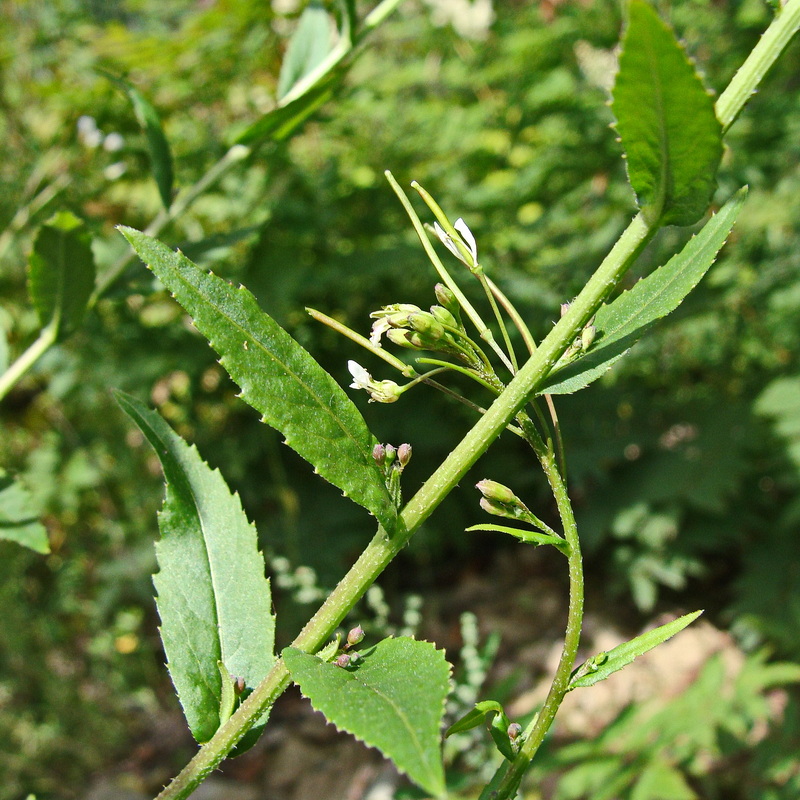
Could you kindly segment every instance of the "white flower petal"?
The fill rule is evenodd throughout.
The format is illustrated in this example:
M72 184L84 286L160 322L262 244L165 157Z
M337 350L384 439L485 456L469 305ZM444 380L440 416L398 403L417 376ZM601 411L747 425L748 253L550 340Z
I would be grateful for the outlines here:
M458 259L465 263L463 258L451 236L445 232L437 222L434 222L434 230L440 240L450 252L454 254Z
M473 260L473 266L477 264L477 246L476 241L471 231L462 218L459 218L454 225L455 230L459 233L464 241L467 245Z
M356 362L350 359L347 366L350 373L354 380L350 387L358 389L369 389L372 382L372 378L368 371Z

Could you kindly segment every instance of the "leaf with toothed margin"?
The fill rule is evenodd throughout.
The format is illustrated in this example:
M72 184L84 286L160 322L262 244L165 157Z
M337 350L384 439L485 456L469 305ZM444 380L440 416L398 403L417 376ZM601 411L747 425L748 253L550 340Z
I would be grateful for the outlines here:
M694 67L670 30L646 0L630 0L628 25L623 39L619 70L613 92L613 113L626 156L628 175L643 214L649 223L663 225L692 225L707 212L716 185L715 177L722 155L722 128L715 115L713 100L706 91Z
M243 287L237 288L218 277L201 269L179 252L174 251L155 239L131 228L119 228L137 253L193 318L195 325L221 357L220 362L241 389L241 398L264 416L263 420L283 434L287 444L313 465L319 474L373 514L388 533L393 533L396 524L397 512L381 471L371 454L376 442L359 411L334 379L258 305L254 296Z
M658 320L675 310L712 265L731 230L747 194L746 187L738 191L685 246L682 251L671 258L668 262L634 285L632 289L624 292L611 303L600 308L594 320L597 336L590 350L583 356L563 367L553 371L539 392L549 394L569 394L585 387L601 376Z
M264 561L257 549L257 532L247 519L237 494L232 494L218 470L212 470L201 458L195 447L187 445L158 414L130 396L116 391L116 400L153 446L162 465L166 481L166 495L159 519L160 539L155 546L159 569L154 578L161 624L160 632L171 676L193 737L200 743L208 741L220 725L226 692L219 665L221 661L227 674L245 680L244 699L274 666L274 620L269 580L264 576ZM237 753L254 744L266 722L265 714L238 745Z
M451 669L442 652L431 643L402 637L382 641L362 654L352 667L343 668L291 647L283 649L282 656L291 676L316 710L321 711L330 722L371 746L377 748L416 784L436 797L444 796L445 784L441 750L441 728Z

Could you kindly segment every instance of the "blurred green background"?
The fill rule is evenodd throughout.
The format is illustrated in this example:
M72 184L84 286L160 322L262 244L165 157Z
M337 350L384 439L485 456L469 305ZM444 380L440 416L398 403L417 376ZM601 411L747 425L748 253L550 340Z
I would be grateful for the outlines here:
M266 144L209 190L160 237L227 279L242 283L341 383L349 382L345 361L356 357L379 378L393 378L388 369L306 316L311 305L366 333L370 311L392 302L434 303L432 273L382 172L389 168L403 185L418 179L453 217L464 216L477 239L485 268L518 304L535 334L543 336L622 231L635 209L606 99L622 17L617 1L459 2L408 0L372 37L331 101L287 141ZM797 698L790 695L781 730L753 745L746 733L767 685L765 655L800 662L800 247L800 51L795 41L731 131L719 179L719 203L746 182L751 192L729 246L695 294L598 384L558 403L569 459L571 488L587 549L587 573L609 611L649 619L660 609L701 606L753 656L744 701L724 707L738 723L712 731L727 777L676 751L667 759L696 794L649 794L626 788L613 797L797 798L800 790ZM322 586L332 586L371 535L371 520L322 482L244 405L210 349L138 261L99 303L79 333L50 352L1 404L0 463L27 485L49 533L53 553L44 557L0 541L0 800L26 796L81 797L89 776L126 757L143 721L176 704L162 663L150 579L161 484L156 460L109 396L115 386L148 401L238 489L269 554L315 570ZM35 339L38 324L26 290L26 260L36 228L59 208L73 211L89 225L101 274L126 250L115 224L144 228L160 209L144 137L125 97L98 70L126 76L157 108L174 155L177 188L190 186L225 152L236 132L273 106L283 51L301 10L294 1L22 1L1 3L0 115L0 369ZM774 13L762 0L678 0L659 4L716 93L723 89ZM462 535L479 517L472 481L465 480L413 544L386 585L426 593L476 558L491 558L492 542ZM360 405L380 440L415 446L405 486L416 487L472 424L471 413L423 390L390 407ZM507 441L486 455L475 475L505 480L535 508L550 509L544 483L524 448ZM664 262L692 232L667 228L639 261L639 275ZM291 637L308 609L278 597L282 641ZM566 770L591 763L598 750L553 764ZM58 190L45 208L24 210L49 185ZM587 786L574 781L554 797L583 797Z

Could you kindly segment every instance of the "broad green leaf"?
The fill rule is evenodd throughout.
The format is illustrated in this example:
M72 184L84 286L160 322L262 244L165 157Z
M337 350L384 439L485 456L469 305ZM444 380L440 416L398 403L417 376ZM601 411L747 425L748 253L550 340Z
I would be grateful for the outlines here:
M126 94L133 108L135 116L145 135L153 173L164 208L168 209L172 205L173 189L173 168L171 152L168 141L165 135L156 109L134 86L124 79L102 71L102 74L106 77Z
M629 22L623 39L619 70L613 92L613 111L617 121L616 126L626 153L628 176L642 211L650 223L663 225L690 225L699 220L706 212L715 188L715 177L722 153L722 130L715 114L713 102L688 58L670 30L645 0L631 0L629 7Z
M559 537L528 529L517 528L489 523L482 523L470 527L465 530L468 532L476 531L497 532L505 533L515 537L523 542L538 545L550 544L554 546L563 552L568 552L569 546L565 540Z
M569 685L569 690L593 685L607 678L629 664L636 658L666 641L694 621L703 611L698 610L645 633L606 652L590 658L575 671Z
M647 764L638 777L630 794L630 800L695 800L699 796L690 788L679 769L664 761L656 760Z
M179 252L175 252L153 238L129 228L120 228L136 251L193 318L196 326L220 355L220 362L241 388L241 397L262 414L264 421L284 434L287 444L313 465L318 473L372 513L389 533L394 530L397 514L382 473L372 457L372 449L376 442L359 411L332 377L268 315L260 309L253 295L243 287L236 288L214 275L199 268Z
M90 236L83 222L69 212L59 212L39 229L29 260L29 292L42 327L50 325L55 326L58 339L64 339L80 326L95 283L95 266Z
M317 0L311 0L299 19L298 25L291 39L285 55L278 80L277 95L279 100L283 98L295 84L307 75L320 64L332 49L332 21L323 4Z
M432 644L403 637L384 640L362 655L354 667L342 668L293 648L287 648L281 653L292 678L311 702L330 722L371 746L377 748L416 784L437 797L444 795L445 785L441 753L441 728L445 700L449 692L450 667L443 654Z
M694 288L714 262L732 227L746 196L746 187L732 197L683 248L664 265L636 284L631 290L623 292L611 303L602 307L598 312L593 323L597 330L595 341L586 355L551 373L540 392L550 394L568 394L583 388L601 376L659 319L672 312Z
M219 471L210 469L193 446L187 445L158 414L128 395L116 392L117 401L151 443L162 464L166 481L166 497L158 520L161 537L155 546L160 571L154 576L162 638L170 673L190 728L198 742L207 741L219 727L223 688L218 661L230 675L245 679L244 697L264 678L274 663L274 622L269 581L264 576L264 561L257 549L256 529L246 518L238 496L231 493Z
M38 521L38 511L34 508L32 498L26 488L0 468L0 540L12 541L43 554L50 552L46 528Z

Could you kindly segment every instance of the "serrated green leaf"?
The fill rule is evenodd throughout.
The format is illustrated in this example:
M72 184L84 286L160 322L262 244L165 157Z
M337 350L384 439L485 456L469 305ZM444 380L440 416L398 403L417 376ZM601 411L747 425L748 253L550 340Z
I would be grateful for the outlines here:
M371 746L377 748L416 784L437 797L444 795L445 787L440 734L445 700L449 692L450 667L443 654L432 644L403 637L383 641L368 651L364 652L354 668L345 669L293 648L286 648L282 655L293 679L317 710L321 711L330 722Z
M312 0L301 15L296 29L289 43L282 65L278 81L277 94L279 100L283 98L295 84L307 75L324 60L332 48L332 21L323 4L317 0Z
M651 224L691 225L706 213L715 188L715 177L722 153L722 128L716 117L713 104L693 66L669 29L645 0L631 0L629 7L629 22L623 39L619 70L613 92L613 112L617 121L616 126L626 153L628 175L643 214Z
M236 288L214 275L199 268L179 252L175 252L153 238L129 228L120 228L135 250L193 318L195 325L220 355L220 362L241 389L241 397L263 415L263 420L284 434L287 444L313 465L319 474L341 489L353 500L371 511L389 534L395 529L397 512L380 469L371 455L376 442L359 411L332 377L268 315L260 309L254 296L243 287Z
M231 493L219 471L207 467L194 446L187 445L158 414L131 397L116 391L117 401L149 440L161 462L166 480L166 496L159 518L160 540L155 544L159 570L154 577L161 626L160 631L167 658L167 664L192 734L200 743L208 740L219 727L223 689L218 662L222 662L228 674L245 679L244 697L266 676L274 662L274 625L269 581L264 576L264 560L258 551L256 529L246 518L238 496ZM249 743L258 735L251 732ZM263 727L265 717L256 727Z
M163 130L158 113L152 104L130 82L101 70L103 75L123 91L131 103L135 116L145 135L153 173L164 208L168 210L172 203L174 173L171 153L168 141Z
M0 468L0 539L14 542L43 554L50 553L47 531L38 519L38 513L33 504L33 499L26 488Z
M69 212L59 212L39 229L29 260L29 292L42 327L55 326L58 340L64 339L78 328L82 322L88 301L94 288L95 276L95 265L91 245L91 238L83 222Z
M698 610L645 633L604 653L602 658L593 657L575 671L569 685L569 690L593 685L605 679L629 664L636 658L669 639L691 623L701 614L703 610ZM589 664L589 669L584 668Z
M599 310L593 323L597 331L594 343L586 355L551 373L540 392L550 394L568 394L583 388L601 376L658 320L675 310L696 285L711 266L729 234L748 192L743 188L736 193L685 246L682 251L633 287Z

